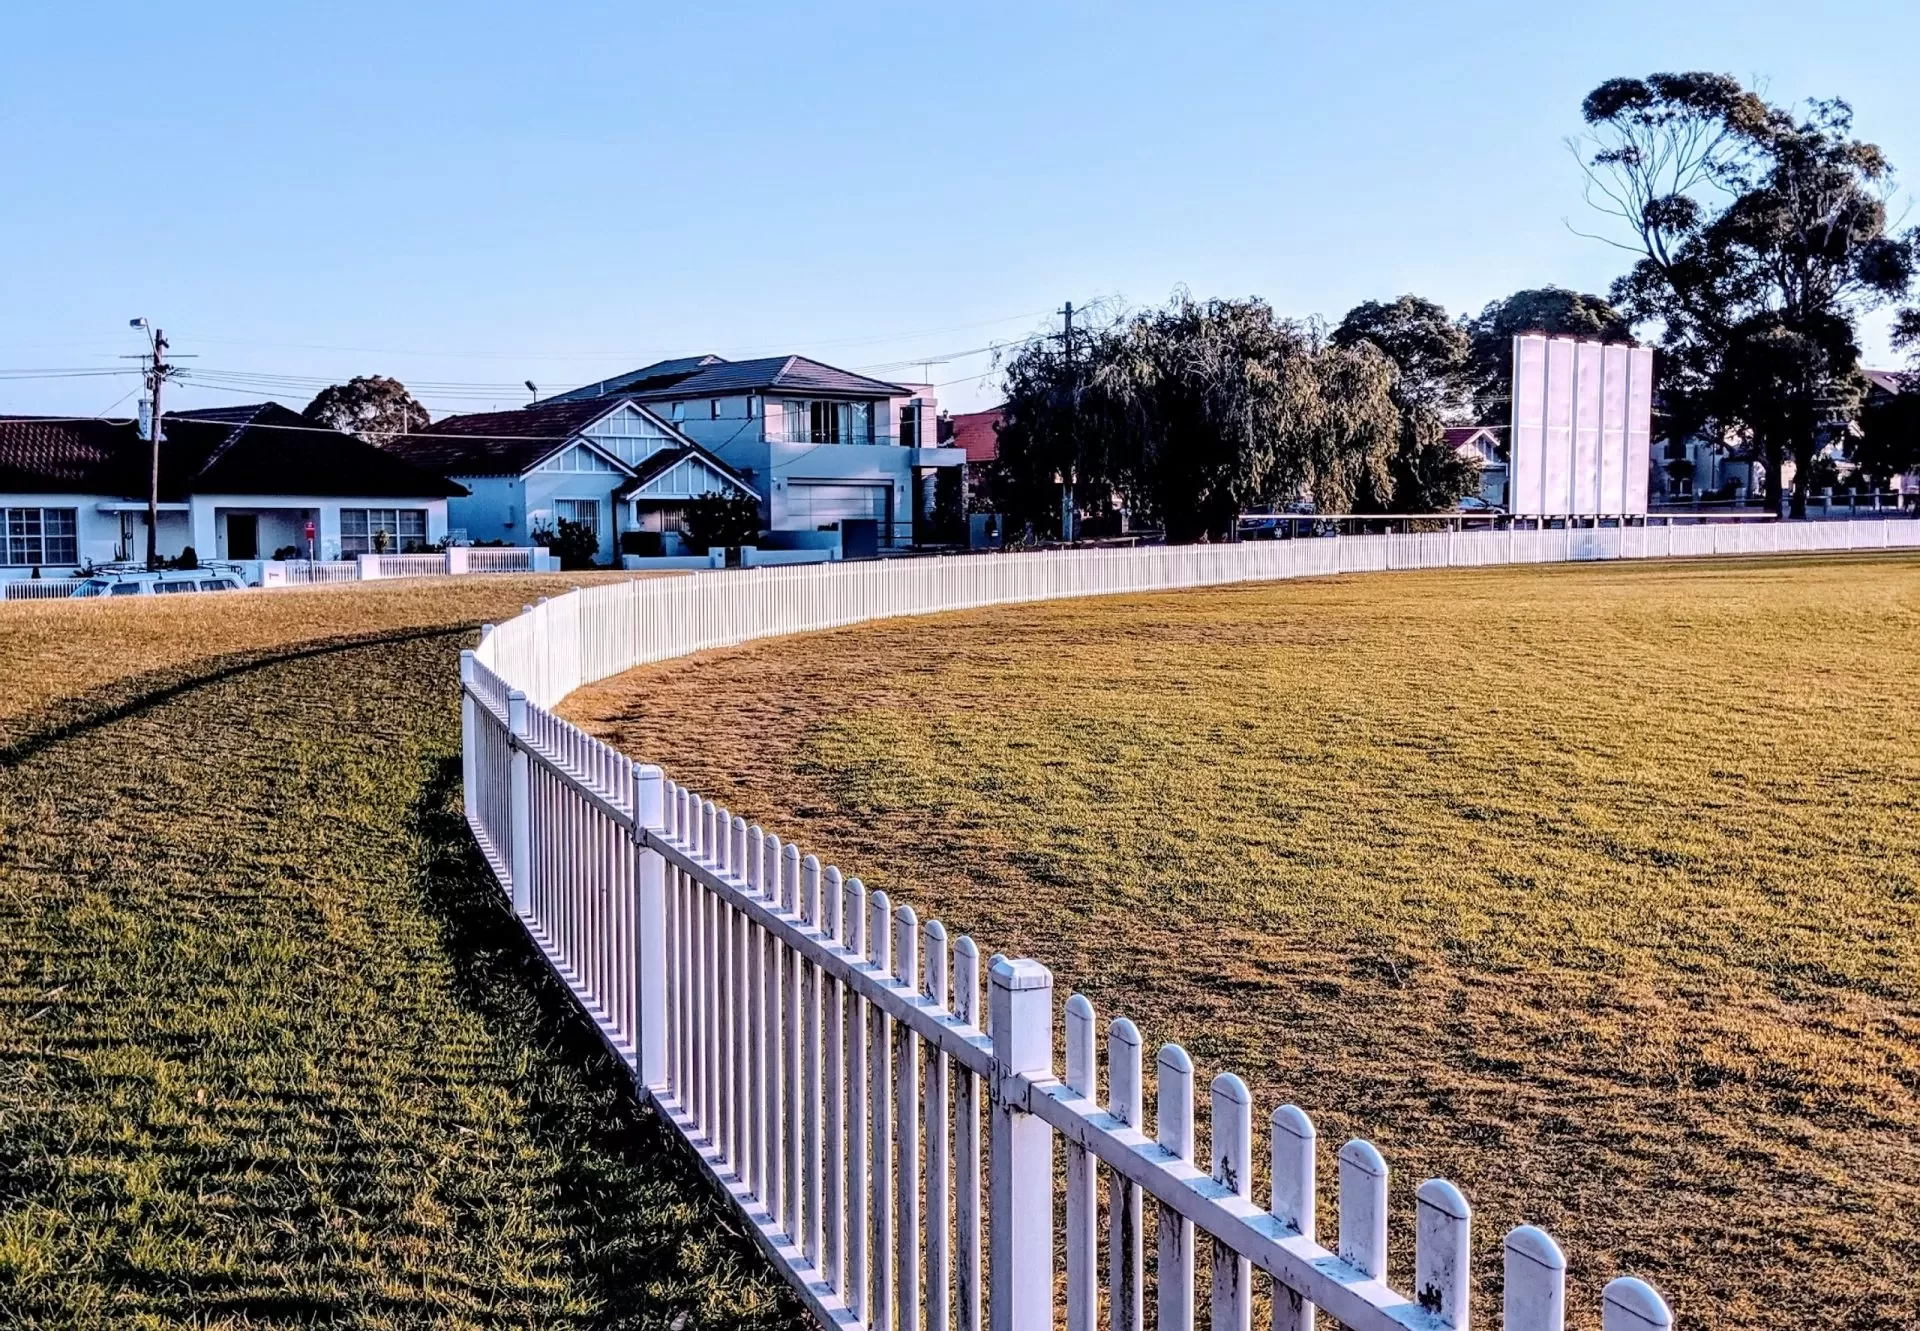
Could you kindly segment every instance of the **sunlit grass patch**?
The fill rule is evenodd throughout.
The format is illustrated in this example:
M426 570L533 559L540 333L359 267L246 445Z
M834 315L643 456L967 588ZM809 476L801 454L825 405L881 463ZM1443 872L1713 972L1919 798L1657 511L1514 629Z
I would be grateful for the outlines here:
M1038 956L1100 1005L1247 1077L1264 1105L1296 1100L1332 1140L1362 1132L1386 1148L1407 1220L1412 1186L1435 1172L1454 1177L1477 1203L1481 1271L1498 1272L1497 1236L1520 1220L1548 1224L1568 1245L1588 1310L1607 1276L1630 1270L1661 1282L1689 1322L1758 1328L1786 1320L1892 1327L1920 1316L1910 1274L1920 1252L1920 615L1920 559L1890 556L1432 572L1068 602L900 621L762 644L647 669L576 695L567 711L687 783L995 948Z
M570 580L474 579L468 582L195 600L204 622L180 606L59 605L26 618L0 612L0 668L25 678L52 655L69 674L34 684L43 705L4 713L11 743L0 754L0 1326L34 1328L357 1326L542 1327L783 1325L793 1309L666 1127L644 1111L508 916L459 817L456 655L477 620L502 618Z

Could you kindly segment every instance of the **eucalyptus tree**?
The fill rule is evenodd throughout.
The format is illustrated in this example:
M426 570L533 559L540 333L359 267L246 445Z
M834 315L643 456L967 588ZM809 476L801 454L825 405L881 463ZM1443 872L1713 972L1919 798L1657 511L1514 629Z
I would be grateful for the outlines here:
M1864 390L1857 331L1861 313L1901 298L1911 287L1915 261L1914 236L1892 234L1887 215L1892 169L1878 146L1853 137L1852 110L1840 99L1813 100L1792 108L1774 106L1730 76L1695 72L1609 80L1587 96L1582 109L1588 132L1574 143L1587 174L1589 202L1619 224L1613 242L1636 256L1630 271L1613 285L1613 298L1632 321L1658 325L1663 403L1674 429L1706 431L1740 443L1764 464L1767 504L1780 512L1786 462L1795 463L1791 512L1802 517L1816 459L1856 415Z

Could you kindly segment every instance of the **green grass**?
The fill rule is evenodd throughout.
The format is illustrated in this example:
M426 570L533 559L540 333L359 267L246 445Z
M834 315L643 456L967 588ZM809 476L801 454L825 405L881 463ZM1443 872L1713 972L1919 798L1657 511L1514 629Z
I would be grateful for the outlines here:
M1453 1177L1475 1202L1483 1320L1497 1315L1498 1236L1523 1220L1555 1231L1574 1264L1573 1324L1594 1326L1600 1284L1619 1273L1659 1283L1689 1325L1911 1327L1920 1315L1920 856L1920 559L1880 557L1435 572L1049 604L889 623L775 642L651 668L575 696L569 711L714 798L995 948L1045 959L1061 984L1193 1051L1205 1071L1242 1071L1263 1110L1292 1099L1317 1119L1331 1217L1331 1149L1351 1133L1376 1140L1395 1169L1395 1279L1411 1276L1411 1188L1433 1173Z
M623 1091L623 1078L533 956L472 851L459 813L455 653L473 634L444 627L508 613L533 587L501 585L448 600L386 600L393 635L357 645L308 638L383 617L338 598L250 600L287 621L208 660L204 624L188 620L170 650L163 624L140 623L138 659L121 671L88 669L86 690L41 689L36 710L12 718L11 750L0 755L0 1326L29 1328L343 1326L541 1327L789 1325L796 1310L667 1129ZM55 646L77 661L115 652L117 625L77 607L60 623L0 618L0 659Z

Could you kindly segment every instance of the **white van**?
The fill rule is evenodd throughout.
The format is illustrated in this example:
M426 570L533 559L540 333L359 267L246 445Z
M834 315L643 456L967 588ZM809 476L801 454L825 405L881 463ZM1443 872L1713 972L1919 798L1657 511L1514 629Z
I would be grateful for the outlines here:
M125 572L104 572L93 575L74 589L72 597L160 595L230 591L244 589L245 583L238 573L221 569L201 569Z

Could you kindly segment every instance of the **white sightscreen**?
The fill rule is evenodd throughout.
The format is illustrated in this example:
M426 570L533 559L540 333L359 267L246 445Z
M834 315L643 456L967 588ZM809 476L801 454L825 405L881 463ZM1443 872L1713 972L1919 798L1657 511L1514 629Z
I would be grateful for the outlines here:
M1542 337L1516 337L1514 341L1514 377L1511 406L1512 420L1510 435L1510 509L1515 513L1536 514L1543 511L1542 477L1541 472L1545 422L1545 387L1546 339Z
M1528 333L1514 338L1514 379L1510 444L1510 510L1524 516L1576 516L1644 514L1647 506L1652 380L1651 350Z

